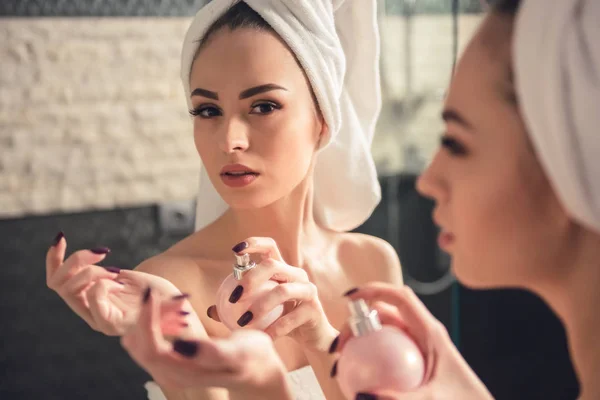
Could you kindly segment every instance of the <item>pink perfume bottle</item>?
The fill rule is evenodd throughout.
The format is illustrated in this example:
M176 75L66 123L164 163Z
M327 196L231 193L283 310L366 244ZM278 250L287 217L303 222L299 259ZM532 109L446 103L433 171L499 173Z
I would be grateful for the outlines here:
M242 327L238 322L241 316L246 313L256 298L264 293L273 289L278 283L271 280L267 281L262 285L251 293L243 292L241 298L235 303L230 303L230 297L244 275L252 272L250 271L256 267L256 263L250 260L249 254L240 255L235 253L235 262L233 266L233 273L224 280L217 292L216 306L219 317L224 325L231 330L245 328L262 330L266 328L281 316L283 312L283 305L279 305L263 317L257 320L252 319L251 321Z
M393 326L382 326L376 310L370 310L363 298L349 303L351 314L349 323L354 337L349 340L343 349L337 364L337 379L344 396L349 400L353 400L358 392L389 391L395 393L407 392L415 389L421 385L424 376L425 364L423 356L415 342L403 331Z

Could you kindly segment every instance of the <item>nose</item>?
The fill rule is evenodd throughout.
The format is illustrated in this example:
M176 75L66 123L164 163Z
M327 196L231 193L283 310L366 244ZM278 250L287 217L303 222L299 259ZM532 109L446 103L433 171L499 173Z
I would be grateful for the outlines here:
M418 178L416 184L416 189L420 194L437 202L443 202L447 200L448 194L448 189L442 174L440 155L439 152L434 158L430 164Z
M223 127L223 131L220 136L220 148L224 153L229 154L236 152L245 152L249 147L249 130L247 125L242 121L231 118Z

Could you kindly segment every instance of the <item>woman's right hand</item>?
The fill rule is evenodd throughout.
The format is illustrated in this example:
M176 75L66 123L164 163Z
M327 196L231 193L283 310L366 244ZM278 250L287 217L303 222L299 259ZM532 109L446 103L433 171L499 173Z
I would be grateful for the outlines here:
M182 294L172 283L161 277L137 271L122 270L112 267L102 267L95 264L103 260L110 250L104 248L76 251L64 260L67 244L64 234L59 233L47 253L46 262L46 275L48 287L56 292L76 314L86 321L91 328L107 335L114 336L122 335L128 328L136 322L141 305L139 300L145 288L152 286L156 294L167 298ZM171 302L166 304L161 311L166 314L175 311L179 312L182 307L181 302Z
M378 311L382 324L395 326L407 332L415 341L425 355L426 365L426 371L423 384L416 390L405 393L365 393L357 395L356 400L390 400L461 399L468 400L493 399L490 393L462 357L452 341L445 328L427 309L411 289L407 286L400 288L382 283L374 282L361 287L347 296L354 300L361 298L371 303L371 307ZM338 339L336 351L341 352L352 334L346 325L342 330Z
M205 334L187 335L185 340L179 338L173 342L166 339L164 335L181 336L181 329L176 318L166 324L160 314L161 303L165 303L154 296L154 289L148 288L143 297L143 305L137 321L121 339L121 344L137 364L147 371L162 388L171 390L204 389L212 387L221 387L229 390L229 398L260 399L270 398L283 400L291 398L286 378L286 369L278 355L271 338L266 333L255 330L236 330L227 338L208 338Z

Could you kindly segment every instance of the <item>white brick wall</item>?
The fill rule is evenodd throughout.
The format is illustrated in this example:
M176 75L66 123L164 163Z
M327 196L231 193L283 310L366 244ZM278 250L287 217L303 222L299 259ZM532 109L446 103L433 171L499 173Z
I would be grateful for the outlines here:
M26 18L22 19L0 19L0 218L25 215L131 206L173 200L191 199L197 192L198 160L193 143L191 125L179 79L179 59L181 43L190 18L147 19L143 18ZM440 97L430 95L446 87L450 71L450 16L415 18L414 57L414 91L427 94L428 102L414 123L404 124L388 112L383 114L373 149L377 161L387 160L392 170L403 168L402 146L416 142L426 158L433 151L440 128L439 117ZM391 98L397 100L404 95L402 60L403 22L397 18L384 21L382 25L385 80ZM461 44L466 41L478 21L479 17L461 17Z
M0 217L60 211L71 211L145 204L158 201L192 198L197 191L198 161L179 77L179 57L181 44L189 18L141 19L46 18L42 19L1 19L0 27Z

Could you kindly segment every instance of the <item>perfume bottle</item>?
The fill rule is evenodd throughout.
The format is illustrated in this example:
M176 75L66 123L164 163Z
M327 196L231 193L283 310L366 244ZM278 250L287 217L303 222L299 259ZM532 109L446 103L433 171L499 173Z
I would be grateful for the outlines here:
M249 254L235 254L235 262L233 266L233 273L224 280L217 292L216 306L221 322L230 330L245 328L262 330L266 328L281 316L283 312L283 305L279 305L263 317L257 320L253 319L246 325L242 327L237 323L241 316L246 313L256 298L272 289L279 284L271 280L265 282L258 288L251 293L243 292L241 297L236 303L231 303L230 300L232 293L240 283L239 282L245 274L250 273L258 265L251 260Z
M382 326L376 310L370 310L363 298L349 303L351 315L349 322L353 336L346 344L341 353L337 367L337 379L343 394L349 400L353 400L358 392L390 391L396 393L406 392L418 388L421 384L424 376L425 366L423 355L414 341L404 331L392 326Z

